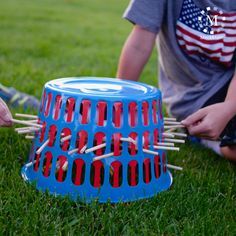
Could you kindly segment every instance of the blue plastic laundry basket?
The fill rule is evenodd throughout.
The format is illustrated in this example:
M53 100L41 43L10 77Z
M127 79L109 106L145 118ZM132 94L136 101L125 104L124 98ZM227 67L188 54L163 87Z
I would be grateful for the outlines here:
M172 182L172 177L166 166L166 152L161 150L155 150L153 146L162 139L163 127L161 93L157 88L141 83L123 80L106 78L82 77L80 78L66 78L54 80L47 83L44 88L39 115L39 119L42 129L36 134L28 163L22 169L22 175L28 182L35 182L38 189L58 195L68 195L75 200L79 199L86 202L97 199L101 202L125 202L150 197L169 188Z

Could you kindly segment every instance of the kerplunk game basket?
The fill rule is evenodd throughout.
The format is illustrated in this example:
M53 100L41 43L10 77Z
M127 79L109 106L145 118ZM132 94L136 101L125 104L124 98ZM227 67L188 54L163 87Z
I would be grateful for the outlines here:
M75 200L79 199L83 201L88 202L96 199L100 202L125 202L150 197L170 187L172 183L172 177L169 168L182 169L168 164L166 150L179 150L171 141L180 143L184 140L176 139L170 139L181 133L172 133L173 129L181 125L173 119L163 118L162 113L162 99L160 89L141 83L118 79L85 77L79 78L66 78L54 80L46 83L43 93L40 110L38 116L17 114L27 120L13 120L13 122L26 125L26 127L16 129L17 133L26 134L26 138L33 140L32 149L27 163L22 167L22 177L29 182L35 182L38 189L58 195L68 195ZM165 133L164 129L171 129Z

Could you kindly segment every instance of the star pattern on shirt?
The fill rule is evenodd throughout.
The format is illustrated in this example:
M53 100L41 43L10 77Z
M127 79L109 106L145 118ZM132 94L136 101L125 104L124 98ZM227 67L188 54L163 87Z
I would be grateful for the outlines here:
M181 22L193 29L197 30L202 33L209 34L214 34L214 32L209 24L209 17L208 19L209 11L212 10L208 8L205 10L203 10L196 6L194 2L191 0L184 0L183 7L179 20Z

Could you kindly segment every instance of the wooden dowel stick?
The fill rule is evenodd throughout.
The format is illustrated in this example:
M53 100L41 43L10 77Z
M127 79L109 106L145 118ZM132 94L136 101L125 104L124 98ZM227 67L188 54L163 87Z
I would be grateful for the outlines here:
M24 130L30 130L30 127L22 127L20 128L16 128L14 129L16 132Z
M68 153L68 155L71 155L77 152L78 152L79 148L75 148L77 149L70 150Z
M86 154L97 150L102 148L106 147L106 143L104 143L99 145L98 145L88 149L85 151Z
M151 150L145 149L143 149L143 152L149 154L155 155L159 155L159 153Z
M136 144L136 141L134 140L130 137L127 138L123 137L119 139L122 141L129 142L130 142L134 144Z
M178 119L169 117L164 117L164 121L176 121Z
M174 135L170 133L171 134L167 133L166 133L161 134L165 137L174 138L175 136Z
M65 161L62 167L63 171L66 171L68 167L68 161ZM60 161L57 161L56 166L56 167L57 172L60 167Z
M170 132L172 133L168 133L178 137L187 137L188 135L184 133Z
M170 126L166 125L168 126L164 126L164 129L174 129L181 128L185 128L185 126L183 125L176 125Z
M181 150L179 149L181 148L176 147L161 146L154 146L156 145L152 146L156 149L163 150L177 151Z
M72 135L68 135L68 136L62 138L61 141L62 142L63 142L67 141L71 139Z
M27 122L33 123L37 123L39 121L37 120L27 120Z
M174 147L175 144L174 143L166 142L158 142L157 145L161 146L165 146ZM135 144L137 143L131 138L133 140L131 142ZM172 136L171 135L171 137L172 137ZM121 137L121 139L122 139L122 138Z
M164 133L170 133L176 130L178 128L172 128L164 131L166 132Z
M26 114L16 113L15 116L17 117L28 118L32 119L36 119L39 117L35 115Z
M25 138L28 139L32 140L36 138L34 136L26 135Z
M81 147L80 153L84 153L87 148L87 145L85 145L82 149Z
M39 128L33 127L29 127L30 130L35 131L39 131L41 129Z
M36 161L35 159L34 161L32 161L26 164L25 167L28 168L37 162Z
M157 145L160 146L169 146L173 147L176 145L174 143L164 142L158 142Z
M129 138L132 144L133 143L135 145L138 143L133 139L130 137Z
M167 168L171 169L178 170L182 171L184 169L182 167L176 166L170 164L166 164Z
M121 138L122 141L126 141L131 142L134 144L137 144L136 141L129 137L130 138ZM161 143L161 142L157 144L161 146L166 146L164 145L169 146L174 146L174 143L163 142ZM168 134L162 133L165 134L166 137L169 137L174 138L174 135L170 134Z
M43 143L41 147L36 151L36 154L40 154L43 150L48 144L49 143L49 139L44 142L46 143Z
M33 127L25 127L21 128L15 128L15 131L19 133L19 134L23 132L21 131L26 131L30 133L31 132L35 132L41 130L39 128Z
M171 121L165 121L164 124L171 125L181 125L181 122Z
M57 172L60 166L60 162L58 160L56 163L56 168Z
M68 153L68 155L71 155L79 151L79 148L75 148L77 149L70 150ZM80 152L82 155L85 151L87 147L87 145L85 145L80 151Z
M186 140L176 139L171 139L165 138L167 139L163 139L167 142L179 143L183 143L184 145L185 141Z
M65 171L68 169L68 161L67 161L63 164L62 168L64 172Z
M106 154L99 156L98 156L94 158L93 157L93 161L95 161L107 158L113 156L114 156L114 152Z
M44 126L37 124L25 121L15 119L11 119L12 122L17 124L21 124L29 126L38 127L36 128L41 128Z
M36 131L32 130L28 129L29 130L20 130L16 132L19 134L26 134L33 133Z
M124 142L130 142L130 139L129 138L121 137L120 140Z

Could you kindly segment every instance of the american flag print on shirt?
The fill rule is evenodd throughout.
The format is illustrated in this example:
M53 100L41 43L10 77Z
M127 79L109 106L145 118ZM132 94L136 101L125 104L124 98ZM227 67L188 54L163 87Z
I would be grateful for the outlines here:
M177 22L177 26L176 30L177 38L178 42L181 47L185 51L190 55L198 55L206 57L215 62L223 65L228 67L232 65L234 57L236 50L236 12L224 12L215 8L200 9L192 0L184 0L180 16Z

